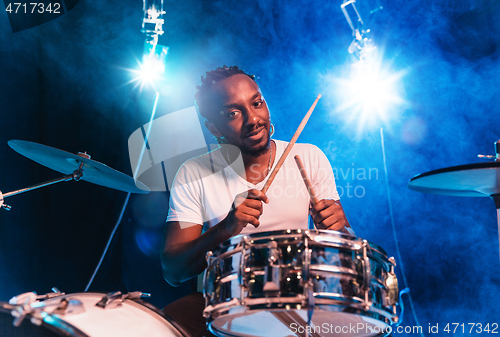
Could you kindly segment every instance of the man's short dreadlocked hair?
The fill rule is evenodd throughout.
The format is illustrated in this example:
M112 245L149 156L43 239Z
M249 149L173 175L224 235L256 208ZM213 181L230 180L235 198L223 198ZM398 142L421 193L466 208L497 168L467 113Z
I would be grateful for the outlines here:
M242 74L246 75L250 78L256 83L255 75L251 75L242 70L237 66L232 66L228 67L224 65L223 67L218 67L214 70L206 72L205 79L202 75L201 80L202 83L201 86L196 86L197 91L194 96L196 105L200 114L204 117L208 119L207 114L208 105L210 104L209 100L210 90L215 83L217 82L238 74Z

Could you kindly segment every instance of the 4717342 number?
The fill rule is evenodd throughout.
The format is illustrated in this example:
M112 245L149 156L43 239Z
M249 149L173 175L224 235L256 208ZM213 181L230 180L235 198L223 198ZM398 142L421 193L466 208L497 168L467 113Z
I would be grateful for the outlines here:
M35 13L44 14L48 13L53 14L61 14L61 3L56 2L52 3L51 2L47 3L39 2L34 3L20 2L15 2L13 3L8 3L6 7L6 11L10 14L37 14Z

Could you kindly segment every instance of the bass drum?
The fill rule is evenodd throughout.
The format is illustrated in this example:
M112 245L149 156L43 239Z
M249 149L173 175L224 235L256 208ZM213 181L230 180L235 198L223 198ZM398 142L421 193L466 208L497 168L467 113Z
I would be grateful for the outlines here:
M42 301L35 302L30 305L30 310L18 328L13 325L14 315L21 311L22 307L0 301L0 335L12 337L52 337L56 336L99 337L184 337L191 336L169 317L150 304L139 299L132 300L128 299L121 300L121 305L103 308L95 305L106 295L98 293L78 293L74 294L62 295ZM68 304L78 304L68 311Z
M287 231L266 232L243 236L237 236L222 244L220 249L207 255L208 265L204 278L204 291L207 305L204 314L213 333L220 336L343 336L388 336L392 330L391 325L397 321L396 306L398 295L397 280L394 271L395 262L378 246L365 240L336 232L312 230L285 230Z

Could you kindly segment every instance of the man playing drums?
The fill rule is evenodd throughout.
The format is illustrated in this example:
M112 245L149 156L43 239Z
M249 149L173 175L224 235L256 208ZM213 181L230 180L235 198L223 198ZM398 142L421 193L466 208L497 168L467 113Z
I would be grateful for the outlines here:
M310 214L316 228L343 231L350 227L339 200L332 169L326 157L317 147L307 144L295 144L266 194L261 191L276 163L285 150L286 142L271 139L273 129L267 104L253 76L247 74L235 66L229 67L225 66L207 73L195 96L199 113L206 118L205 125L221 146L207 154L187 161L178 171L171 192L170 207L164 234L162 261L163 274L168 283L175 286L202 273L207 266L205 254L215 249L223 242L236 235L287 229L307 229ZM299 155L319 201L313 205L296 164L291 156ZM190 321L202 320L203 300L201 294L197 292L184 305L190 306ZM182 311L175 301L164 310L172 316L178 316Z

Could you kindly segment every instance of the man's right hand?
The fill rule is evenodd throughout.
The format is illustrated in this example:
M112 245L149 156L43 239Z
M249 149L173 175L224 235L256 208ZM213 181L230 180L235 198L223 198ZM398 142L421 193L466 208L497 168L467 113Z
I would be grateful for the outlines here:
M259 219L263 211L262 202L268 203L269 201L267 196L259 190L255 189L251 189L246 192L237 195L234 200L232 209L222 223L227 232L231 237L239 234L248 224L253 225L256 229L260 224Z
M258 190L252 189L248 191L237 195L233 203L233 207L225 219L202 234L202 224L173 222L167 222L164 233L162 252L161 258L164 278L173 286L177 286L184 281L195 276L203 271L207 267L206 256L207 251L216 249L219 244L240 233L243 229L248 224L258 227L260 223L259 218L262 213L262 202L268 203L269 201L266 195Z

